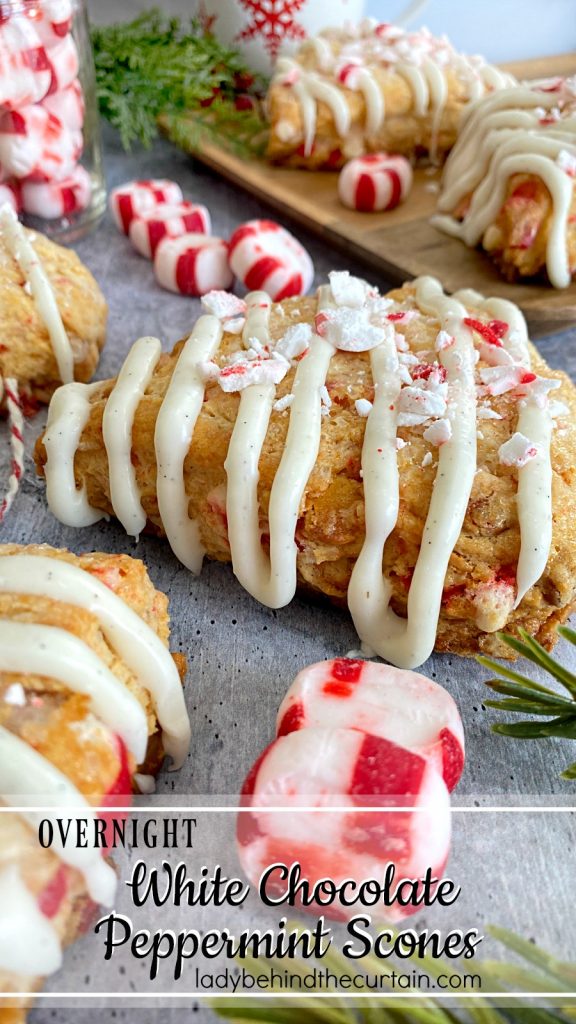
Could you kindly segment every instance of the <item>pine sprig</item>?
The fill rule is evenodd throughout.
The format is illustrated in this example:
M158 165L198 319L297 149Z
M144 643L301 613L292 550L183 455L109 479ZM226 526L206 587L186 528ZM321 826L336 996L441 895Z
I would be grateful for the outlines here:
M213 135L221 124L220 136L225 140L231 125L241 121L249 129L258 109L256 96L265 89L265 83L251 74L239 52L222 45L194 19L187 26L178 18L167 18L156 8L143 13L132 21L102 27L93 25L91 32L95 60L97 97L101 114L118 129L123 146L128 150L136 140L149 146L158 133L159 116L197 112L200 119L208 122ZM240 96L250 109L236 110ZM246 99L247 94L254 96L254 109ZM264 120L259 118L260 131Z
M498 999L479 996L445 1003L440 995L426 995L411 999L404 1005L386 999L386 993L364 1000L356 1007L338 993L329 999L320 999L311 994L309 998L291 1001L285 994L277 1001L255 1002L251 996L238 993L230 1000L214 1001L211 1006L220 1017L233 1022L260 1022L264 1024L565 1024L576 1019L576 1006L566 995L576 987L576 969L574 965L560 961L514 933L501 927L489 926L487 932L516 958L517 962L490 960L474 965L474 974L480 974L483 990L504 994L521 993L525 998L507 999L504 1007L498 1006ZM316 969L324 968L339 976L350 973L350 962L338 951L331 949L321 960L290 960L289 969L292 974L304 977ZM410 969L434 979L441 975L458 975L459 963L443 961L428 955L421 957L414 955L398 964L405 972ZM286 970L288 965L283 960L246 957L239 961L251 975ZM369 954L354 963L354 971L368 975L384 973L382 963L376 956ZM549 992L548 1007L532 1007L529 1003L531 992Z
M499 638L516 652L551 675L568 692L566 696L496 662L483 656L477 658L479 663L497 674L500 678L490 679L485 684L496 693L503 695L504 699L484 701L486 705L499 710L539 717L548 717L545 722L528 720L512 723L498 723L492 726L492 730L497 733L522 739L553 737L576 739L576 675L556 660L532 637L521 628L519 638L506 634L498 634ZM576 646L576 632L568 627L558 627L558 633L572 645ZM576 779L576 761L560 774L565 779Z

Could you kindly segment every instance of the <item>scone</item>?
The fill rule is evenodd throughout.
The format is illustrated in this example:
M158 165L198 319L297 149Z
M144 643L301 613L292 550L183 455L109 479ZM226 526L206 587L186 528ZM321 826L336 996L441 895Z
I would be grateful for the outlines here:
M202 553L233 564L234 574L256 599L276 609L289 603L298 584L349 606L363 644L399 667L416 667L435 650L510 655L494 632L523 626L549 648L555 641L555 626L566 618L575 601L575 389L564 374L550 370L528 340L523 316L514 304L465 290L449 298L435 279L421 277L384 297L361 280L338 271L316 296L273 303L264 292L251 293L245 301L216 292L203 299L206 310L189 338L166 356L157 339L143 338L132 349L117 380L62 388L52 401L46 432L35 447L39 471L46 476L48 504L66 525L84 526L113 513L133 537L147 529L166 535L177 556L194 571L201 569Z
M9 206L0 207L0 375L16 379L25 411L32 411L41 403L46 403L59 385L73 380L88 381L96 368L106 335L107 304L94 278L72 250L59 246L41 234L24 229Z
M454 144L462 111L471 101L514 82L513 77L477 58L457 53L447 39L434 37L425 29L410 34L393 25L366 19L357 26L328 29L305 41L293 58L279 58L267 98L270 131L268 155L271 160L312 169L341 167L348 159L370 152L387 151L414 157L426 155L439 162Z
M519 85L484 98L469 108L457 142L445 165L438 211L432 223L471 246L481 245L509 281L544 274L555 288L567 288L576 270L576 82L575 77Z
M37 830L40 819L65 814L95 817L91 807L110 806L106 821L115 819L114 805L129 803L132 790L146 789L166 750L178 766L187 754L190 732L180 679L186 664L168 651L168 612L166 596L155 590L142 563L127 556L96 554L75 555L43 545L34 546L0 545L0 801L9 808L44 802L57 810L42 812L4 811L0 816L0 1020L17 1020L30 1001L2 1001L2 993L35 991L43 977L61 966L62 948L85 929L98 903L112 904L117 883L116 873L99 848L57 844L45 849L39 845Z

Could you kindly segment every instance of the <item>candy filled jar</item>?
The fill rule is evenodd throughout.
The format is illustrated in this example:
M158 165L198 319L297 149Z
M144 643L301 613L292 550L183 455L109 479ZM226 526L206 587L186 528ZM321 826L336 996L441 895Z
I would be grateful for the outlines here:
M96 225L104 213L106 201L92 51L84 0L0 0L0 204L8 202L27 224L61 240L74 241Z

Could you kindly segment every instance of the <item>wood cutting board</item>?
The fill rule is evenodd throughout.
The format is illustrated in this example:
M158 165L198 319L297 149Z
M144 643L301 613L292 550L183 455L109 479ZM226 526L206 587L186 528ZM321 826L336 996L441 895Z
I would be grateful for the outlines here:
M345 209L337 198L337 172L313 172L273 166L261 159L245 160L211 144L204 144L192 154L235 184L266 201L283 215L313 231L330 245L365 261L369 267L396 283L425 273L438 277L448 292L465 287L512 300L522 309L535 336L546 334L576 322L576 282L566 289L558 290L544 284L505 282L485 253L470 248L432 227L428 220L435 210L441 170L419 169L415 172L413 188L406 202L390 212L365 214ZM507 64L503 66L521 80L576 73L576 53Z

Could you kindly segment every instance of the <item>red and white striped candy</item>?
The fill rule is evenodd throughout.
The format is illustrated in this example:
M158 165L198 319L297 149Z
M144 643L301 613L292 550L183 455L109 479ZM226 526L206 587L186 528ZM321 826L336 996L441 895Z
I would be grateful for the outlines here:
M12 109L38 102L47 94L51 83L51 68L47 53L33 24L26 17L13 17L0 23L0 107Z
M50 94L62 91L70 85L77 77L79 69L79 59L77 47L72 36L67 35L48 51L48 57L51 73Z
M387 864L394 864L397 878L421 878L430 867L435 875L440 875L448 858L450 839L450 804L448 792L440 775L428 760L385 739L349 729L308 729L295 732L275 740L264 752L247 777L242 792L242 803L252 809L238 814L237 829L238 852L245 873L252 882L257 882L264 868L277 862L289 865L300 862L303 876L313 884L326 876L338 884L345 880L383 879ZM394 920L413 912L414 908L394 905L387 911L374 907L375 915ZM358 908L334 905L324 908L330 917L345 918L358 913ZM402 811L384 810L378 812L372 808L415 808ZM282 880L271 875L271 885ZM293 808L290 813L276 808ZM323 813L322 808L338 808Z
M296 676L279 709L277 721L277 736L308 727L347 728L381 737L426 757L443 777L448 789L452 790L460 778L464 764L464 733L458 709L450 694L442 687L420 674L366 661L344 658L312 664Z
M68 129L81 130L83 125L85 108L83 91L80 80L76 79L63 90L52 93L44 98L42 105L51 113L57 117Z
M75 166L82 148L82 137L80 132L69 131L58 118L51 114L42 105L30 105L17 111L6 111L0 118L0 164L8 174L21 179L26 178L37 181L60 180L70 174Z
M0 182L0 207L7 203L18 214L22 208L22 201L21 190L17 182Z
M109 200L109 206L116 225L120 231L127 235L132 219L136 216L150 211L160 204L177 204L183 202L183 195L180 186L172 181L164 179L152 179L128 182L112 190Z
M48 182L44 183L26 182L22 184L22 196L23 208L26 213L47 219L55 219L85 209L89 205L92 187L90 174L79 164L68 177L59 182Z
M130 241L138 252L149 259L153 257L158 245L165 237L176 238L188 233L210 234L211 226L210 214L206 207L188 202L177 204L160 204L150 211L133 218L129 230Z
M306 294L311 285L314 275L314 268L309 254L295 237L277 223L267 220L252 220L236 228L229 241L229 257L232 270L248 290L265 290L275 302L288 297Z
M197 233L190 233L176 238L166 238L160 242L156 250L154 261L154 270L157 281L163 287L171 291L190 296L201 296L214 289L228 289L234 280L229 266L227 244L221 239Z
M384 153L363 156L352 159L343 167L338 180L338 194L343 205L361 212L370 212L390 210L399 204L409 193L412 183L412 169L408 160L400 155L390 155Z
M27 5L33 9L29 15L33 21L44 46L50 48L58 44L70 31L72 27L72 5L70 0L43 0L40 4Z

